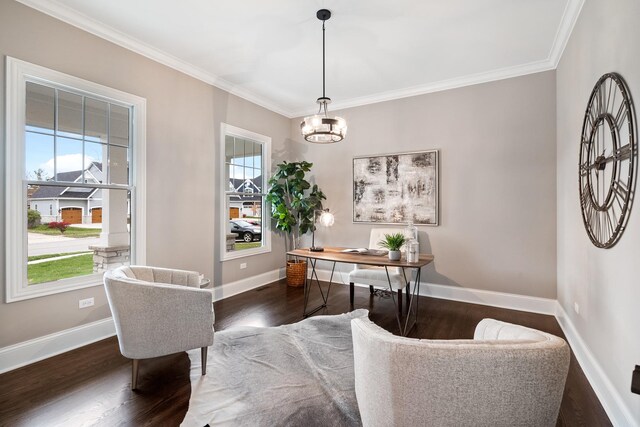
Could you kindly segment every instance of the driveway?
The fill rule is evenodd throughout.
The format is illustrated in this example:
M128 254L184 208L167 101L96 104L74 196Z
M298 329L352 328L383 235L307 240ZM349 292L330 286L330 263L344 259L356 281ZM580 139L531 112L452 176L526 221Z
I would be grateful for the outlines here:
M102 242L100 238L72 238L55 235L45 235L37 233L28 233L28 256L63 253L68 252L88 251L88 246L94 245L98 245Z

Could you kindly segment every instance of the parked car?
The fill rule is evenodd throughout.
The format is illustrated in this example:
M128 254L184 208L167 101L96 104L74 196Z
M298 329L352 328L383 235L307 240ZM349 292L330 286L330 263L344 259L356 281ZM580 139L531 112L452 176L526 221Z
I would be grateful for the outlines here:
M240 239L246 242L251 242L255 240L261 241L262 230L261 227L250 223L244 220L230 220L230 224L231 228L230 232L237 235L236 239Z

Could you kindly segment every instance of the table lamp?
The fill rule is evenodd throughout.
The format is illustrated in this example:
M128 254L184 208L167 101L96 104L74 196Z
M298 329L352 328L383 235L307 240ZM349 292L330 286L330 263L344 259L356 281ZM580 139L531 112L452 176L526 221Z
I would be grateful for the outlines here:
M314 221L314 226L312 232L312 244L309 250L313 252L320 252L324 251L324 248L315 246L315 235L316 223L320 223L321 226L329 227L333 225L335 220L334 215L327 209L315 212L321 212L319 216L315 215L313 216L317 218L317 221Z

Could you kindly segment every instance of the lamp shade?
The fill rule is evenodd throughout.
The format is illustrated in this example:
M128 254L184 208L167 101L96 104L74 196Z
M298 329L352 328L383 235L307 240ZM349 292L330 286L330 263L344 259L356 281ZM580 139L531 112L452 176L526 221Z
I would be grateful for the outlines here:
M345 137L347 130L347 125L345 119L338 117L331 118L320 114L306 117L301 121L301 132L307 142L308 141L314 143L333 143L341 141Z
M333 225L335 221L335 219L334 215L330 212L325 210L325 212L324 210L320 216L319 221L319 222L322 226L329 227Z

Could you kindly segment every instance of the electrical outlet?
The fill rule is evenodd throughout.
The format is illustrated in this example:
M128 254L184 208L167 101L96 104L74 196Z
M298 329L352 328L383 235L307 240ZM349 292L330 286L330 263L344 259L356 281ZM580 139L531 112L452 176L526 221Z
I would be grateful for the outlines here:
M80 300L79 301L79 309L86 308L94 305L95 301L94 302L94 297L89 298Z
M241 263L240 265L240 269L246 269L247 265L247 263Z
M633 393L640 394L640 366L636 365L632 375L632 379L631 390Z
M578 303L576 302L574 302L574 312L575 310L576 314L579 314L580 312L580 307Z

